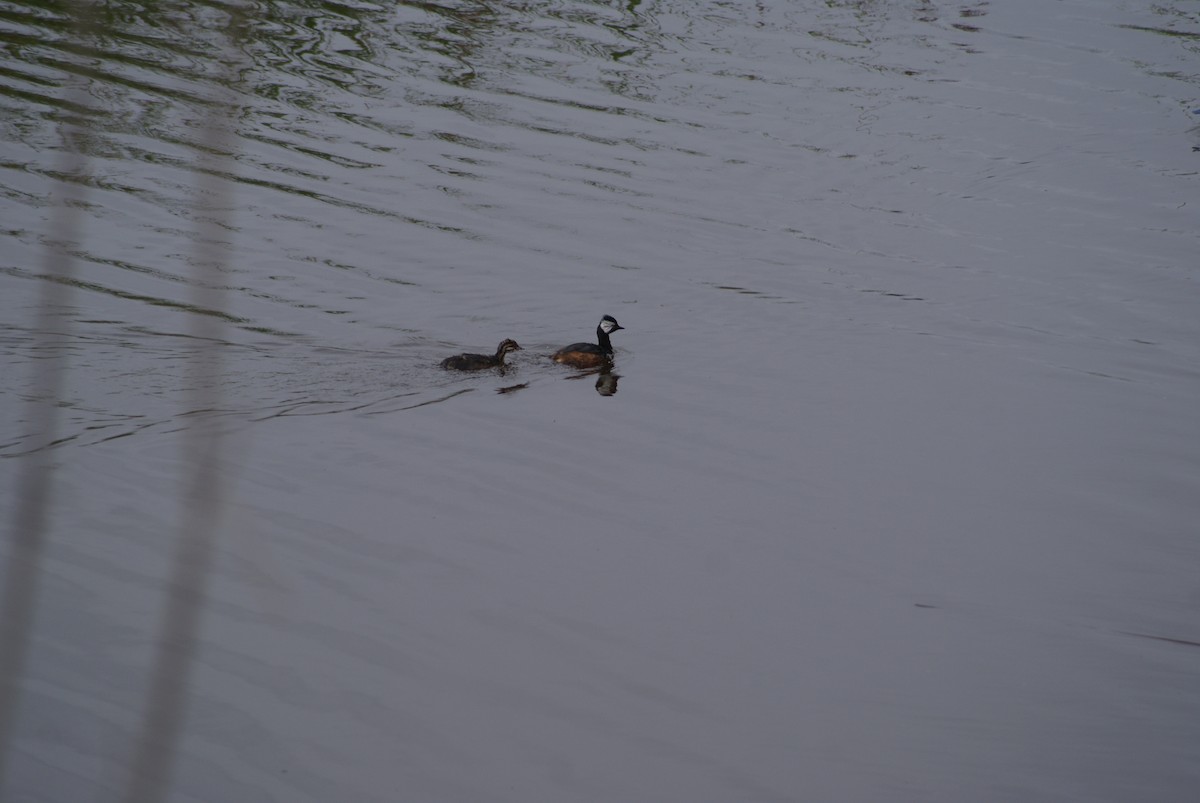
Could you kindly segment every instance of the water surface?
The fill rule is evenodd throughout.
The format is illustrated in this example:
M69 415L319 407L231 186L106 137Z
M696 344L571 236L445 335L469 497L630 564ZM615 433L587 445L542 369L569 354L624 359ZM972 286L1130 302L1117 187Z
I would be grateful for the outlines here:
M859 2L255 4L231 24L229 6L108 4L91 19L54 3L0 4L0 474L10 568L27 478L52 467L28 650L6 749L5 800L120 800L139 765L156 661L184 653L184 718L170 764L170 800L389 801L1191 800L1200 781L1200 532L1200 292L1197 287L1200 14L1188 4ZM205 597L195 642L159 636L186 538L213 548L183 555ZM591 334L602 313L621 321L612 371L580 375L544 356ZM507 373L447 374L437 363L457 351L490 351L506 336L522 343Z

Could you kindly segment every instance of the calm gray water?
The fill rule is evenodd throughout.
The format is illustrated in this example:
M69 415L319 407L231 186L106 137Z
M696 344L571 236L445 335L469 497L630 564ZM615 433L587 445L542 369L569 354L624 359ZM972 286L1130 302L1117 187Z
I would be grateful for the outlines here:
M73 4L0 2L0 491L8 600L22 579L30 604L4 611L9 671L1 800L73 802L138 798L138 780L157 767L173 801L1194 801L1200 775L1200 8L1189 2L834 0L461 3L107 4L90 20ZM545 358L559 345L589 338L602 313L621 321L612 373L580 375ZM459 351L490 351L506 336L522 343L507 373L449 374L437 362ZM176 731L154 717L156 678L182 688ZM203 593L193 645L171 589ZM38 477L48 478L44 530L33 529Z

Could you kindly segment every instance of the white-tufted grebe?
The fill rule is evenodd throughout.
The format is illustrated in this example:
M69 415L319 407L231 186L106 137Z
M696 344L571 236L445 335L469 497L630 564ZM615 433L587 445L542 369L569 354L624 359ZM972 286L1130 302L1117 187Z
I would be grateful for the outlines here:
M596 329L598 344L587 343L583 342L571 344L555 352L551 358L556 362L581 368L589 368L599 366L611 359L613 351L609 335L613 332L623 329L612 316L604 315Z
M504 357L509 351L523 350L513 339L506 339L501 341L494 355L466 353L449 357L441 362L441 367L450 370L479 370L489 368L505 366Z

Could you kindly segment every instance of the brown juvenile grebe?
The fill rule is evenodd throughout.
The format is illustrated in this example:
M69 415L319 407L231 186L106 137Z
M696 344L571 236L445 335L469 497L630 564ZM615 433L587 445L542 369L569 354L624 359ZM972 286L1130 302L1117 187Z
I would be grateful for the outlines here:
M479 370L489 368L505 366L504 357L508 352L522 349L513 339L504 339L498 346L495 355L490 355L470 353L466 353L449 357L441 362L441 367L445 369L460 370Z
M556 362L581 368L589 368L599 366L611 359L613 351L609 336L612 332L623 329L613 317L606 315L601 320L596 331L598 340L598 344L587 343L583 342L571 344L554 353L551 358Z

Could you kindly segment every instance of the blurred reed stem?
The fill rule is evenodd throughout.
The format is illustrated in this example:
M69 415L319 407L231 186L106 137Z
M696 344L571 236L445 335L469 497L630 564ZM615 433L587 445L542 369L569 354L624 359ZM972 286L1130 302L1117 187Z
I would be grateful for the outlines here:
M46 242L39 301L33 331L42 358L32 360L27 399L29 424L37 441L29 453L22 457L0 602L0 796L5 788L8 764L35 615L35 601L50 512L54 505L54 444L58 436L69 348L61 347L70 339L71 316L66 309L73 297L74 251L78 240L87 158L77 146L78 131L73 120L60 120L63 144L61 175L66 177L56 188L61 194L52 208L50 225L55 238ZM73 80L66 93L82 101L83 79Z
M157 803L169 794L175 757L184 729L191 677L214 554L222 498L221 479L222 431L216 414L221 404L221 353L224 325L221 315L191 314L189 331L196 345L185 373L187 410L195 419L182 435L184 481L178 542L167 589L168 597L159 628L149 691L131 764L126 803ZM213 83L219 95L209 108L196 156L196 194L192 292L195 309L221 312L226 305L225 276L230 246L226 238L232 229L232 185L227 176L233 172L232 146L237 113L232 87L236 83L244 16L240 6L221 6L228 18L224 34L228 52L215 54L223 68Z

